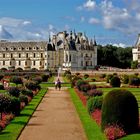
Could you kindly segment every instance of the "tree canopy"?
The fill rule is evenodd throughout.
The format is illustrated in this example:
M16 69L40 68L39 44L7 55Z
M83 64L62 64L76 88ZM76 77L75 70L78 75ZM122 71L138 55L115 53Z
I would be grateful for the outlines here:
M99 45L97 49L97 61L98 61L97 63L98 65L109 66L121 68L129 68L131 67L132 55L132 47L129 47L123 48L110 45L106 45L106 46Z

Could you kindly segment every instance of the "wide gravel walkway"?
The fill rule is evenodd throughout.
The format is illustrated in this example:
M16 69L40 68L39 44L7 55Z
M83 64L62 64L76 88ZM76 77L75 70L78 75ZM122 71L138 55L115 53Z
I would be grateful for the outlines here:
M34 113L29 122L21 134L18 140L87 140L85 133L83 129L82 125L75 108L72 102L69 94L67 90L62 88L61 90L49 89L47 94L44 97L42 101L35 112Z

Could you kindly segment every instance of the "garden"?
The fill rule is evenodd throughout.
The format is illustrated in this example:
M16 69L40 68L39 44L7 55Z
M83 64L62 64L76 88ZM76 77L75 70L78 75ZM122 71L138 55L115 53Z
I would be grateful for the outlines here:
M70 71L66 71L64 76L71 81L71 85L72 89L69 89L70 93L71 93L72 99L75 105L88 137L88 139L107 139L111 140L120 139L127 139L125 140L134 139L140 139L140 130L139 126L140 126L139 118L140 96L139 92L140 80L138 72L132 75L124 75L118 75L117 73L106 75L107 74L92 75L76 73L75 75L72 75ZM86 119L84 114L88 114L86 113L87 111L92 119L91 122L90 118ZM81 106L80 101L83 101ZM89 122L86 120L90 120Z
M0 123L0 139L9 140L13 140L17 139L21 132L24 128L28 122L30 118L43 98L47 91L47 87L41 85L41 83L46 82L50 81L48 80L53 80L53 78L51 74L48 75L44 74L33 74L18 75L14 75L10 76L6 74L4 75L0 75Z

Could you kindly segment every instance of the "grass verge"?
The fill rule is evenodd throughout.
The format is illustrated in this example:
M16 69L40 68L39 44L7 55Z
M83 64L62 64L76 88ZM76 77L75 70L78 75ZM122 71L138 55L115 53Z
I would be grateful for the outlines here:
M75 89L70 88L69 91L71 95L72 100L75 106L80 118L84 128L85 132L87 136L88 140L104 140L106 139L104 134L102 133L100 128L92 118L91 118L86 109L83 105L79 98L76 94L74 90Z
M0 133L0 140L16 140L28 122L34 112L44 96L47 90L45 89L41 89L39 92L25 108L21 111L21 115L17 117L14 118L14 120L12 120L10 124Z

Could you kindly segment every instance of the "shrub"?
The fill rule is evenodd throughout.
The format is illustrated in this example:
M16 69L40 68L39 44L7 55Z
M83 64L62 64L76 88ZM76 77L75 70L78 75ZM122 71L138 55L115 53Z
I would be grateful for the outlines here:
M14 97L12 97L11 100L11 111L14 115L19 116L20 114L20 100L18 98Z
M43 82L47 82L49 78L49 75L42 75L42 80Z
M120 87L121 83L120 78L116 76L113 76L110 81L110 85L113 87Z
M0 81L3 79L4 75L0 75Z
M0 85L0 90L4 90L4 86L2 85Z
M33 92L31 90L27 90L23 89L21 92L22 94L30 97L33 98Z
M104 98L102 108L102 118L101 127L103 131L108 125L118 124L116 125L122 126L123 130L127 133L131 133L137 131L139 124L139 118L138 105L135 96L129 91L122 89L116 89L118 90L113 90L108 93Z
M19 102L24 102L26 106L28 103L28 97L25 95L20 95L19 100L21 101Z
M81 90L81 86L84 85L89 84L85 81L80 79L80 81L79 79L76 83L76 87L80 90Z
M107 75L106 79L107 83L110 83L110 81L113 76L114 75L111 74Z
M17 76L14 76L10 78L10 82L17 84L15 85L22 84L23 84L21 77Z
M20 91L17 87L10 87L8 91L11 96L19 97Z
M42 78L40 77L36 77L31 80L34 81L37 85L41 83L42 82Z
M30 90L37 90L38 89L38 85L34 82L30 81L30 82L25 83L26 88L28 88Z
M90 85L88 83L86 84L81 85L80 90L86 93L87 91L91 89Z
M91 81L94 82L97 80L94 78L92 78Z
M68 70L67 69L64 73L64 76L71 75L71 72Z
M135 86L139 86L140 84L140 78L136 76L133 75L129 77L129 84Z
M4 94L0 94L0 106L1 118L0 118L2 121L2 113L6 113L10 111L11 99L8 95Z
M74 76L73 78L72 76L71 83L71 87L77 86L76 85L77 81L81 79L79 76Z
M107 77L106 76L106 74L102 74L98 77L103 78Z
M88 94L90 97L95 96L102 96L103 94L102 90L92 89L88 91Z
M92 86L91 84L91 89L96 89L97 87L94 83Z
M123 82L124 84L128 84L129 82L129 76L127 75L123 75Z
M84 77L86 79L90 76L87 74L85 74Z
M89 114L90 114L96 110L97 109L101 109L103 100L103 97L101 96L97 96L93 97L90 97L87 101L87 107Z

